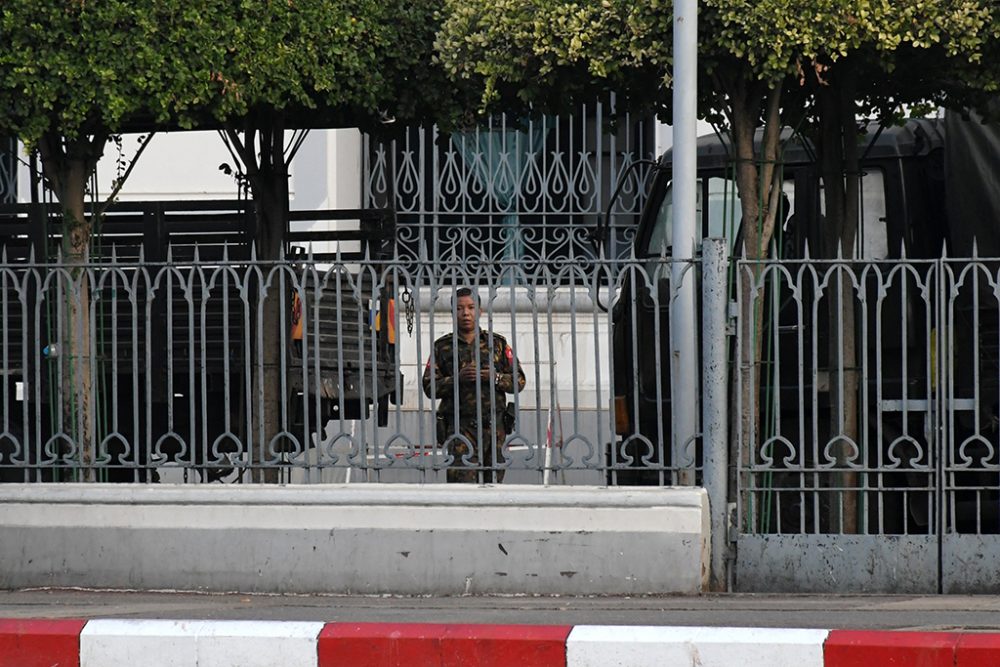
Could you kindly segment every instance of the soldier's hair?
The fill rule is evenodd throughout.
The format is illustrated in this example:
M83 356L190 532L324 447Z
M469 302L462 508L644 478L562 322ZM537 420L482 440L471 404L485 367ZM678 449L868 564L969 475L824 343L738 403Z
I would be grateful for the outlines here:
M460 297L471 297L478 309L481 305L479 295L476 291L468 287L461 287L455 290L452 300L452 309L454 310L457 306L457 302Z

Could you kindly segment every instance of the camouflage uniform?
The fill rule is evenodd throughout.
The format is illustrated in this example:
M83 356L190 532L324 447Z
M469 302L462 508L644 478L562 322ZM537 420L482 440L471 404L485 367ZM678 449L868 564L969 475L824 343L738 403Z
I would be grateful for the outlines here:
M490 481L489 469L494 465L494 454L500 452L507 435L504 422L506 394L519 392L526 384L525 375L506 340L500 335L481 330L478 334L478 346L452 334L443 336L434 342L434 355L428 359L422 379L423 390L428 397L432 397L432 381L436 398L440 399L437 411L438 427L438 444L443 446L454 459L452 466L447 471L447 482L477 483L481 473L475 468L483 466L486 481ZM494 369L489 378L461 383L458 378L460 371L468 366L477 364L482 369ZM482 450L483 462L479 461L479 441L480 433L484 440ZM496 472L496 482L501 483L505 472L500 470ZM459 389L456 406L455 387L457 382ZM467 439L470 444L466 444L458 435ZM456 425L456 407L459 416ZM481 406L482 418L478 415Z

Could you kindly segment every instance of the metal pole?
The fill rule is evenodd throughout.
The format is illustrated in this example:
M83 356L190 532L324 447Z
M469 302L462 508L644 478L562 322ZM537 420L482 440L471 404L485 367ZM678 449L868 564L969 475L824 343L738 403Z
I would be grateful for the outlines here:
M671 349L671 367L674 373L672 400L673 409L672 432L673 464L678 470L678 482L683 485L694 485L694 452L693 441L696 435L698 395L696 332L696 271L685 271L693 257L699 228L696 209L697 71L697 0L674 0L674 44L672 202L673 208L672 253L673 259L671 284L674 298L670 311Z
M702 248L703 267L702 272L703 321L702 352L702 380L703 384L702 419L704 462L703 482L709 497L711 524L711 590L725 592L728 579L726 570L728 559L728 456L729 452L728 399L727 280L727 242L723 239L705 239Z

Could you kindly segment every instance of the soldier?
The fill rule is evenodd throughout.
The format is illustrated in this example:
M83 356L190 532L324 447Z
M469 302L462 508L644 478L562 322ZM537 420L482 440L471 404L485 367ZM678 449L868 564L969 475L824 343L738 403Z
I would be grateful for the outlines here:
M497 458L512 424L506 420L506 393L516 393L525 387L526 378L509 345L501 335L479 329L480 309L478 295L469 288L457 289L453 300L455 331L436 340L433 354L428 360L422 379L423 390L428 397L440 399L437 411L437 440L455 459L447 471L447 482L480 483L491 478L489 472ZM502 483L504 470L495 472L496 483Z

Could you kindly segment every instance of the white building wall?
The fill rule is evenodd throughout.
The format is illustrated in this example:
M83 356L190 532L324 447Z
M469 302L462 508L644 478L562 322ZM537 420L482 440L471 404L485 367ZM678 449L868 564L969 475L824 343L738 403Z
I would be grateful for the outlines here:
M238 193L233 176L227 176L218 167L225 162L233 167L233 161L217 132L193 131L188 132L159 133L154 135L144 153L139 159L119 195L121 201L152 200L186 200L231 199ZM114 179L119 175L118 154L114 144L108 144L104 156L98 166L98 178L99 196L106 197L111 191ZM139 144L137 135L124 135L122 157L126 164L120 168L125 169L136 153Z
M539 484L548 478L542 471L546 454L557 469L568 460L576 470L555 472L548 481L557 484L605 484L604 474L596 470L586 471L580 468L603 465L607 448L615 439L611 412L610 315L581 300L575 315L566 310L567 289L562 289L559 306L549 308L540 295L537 313L519 289L512 316L508 294L500 293L492 318L484 311L480 324L509 340L526 376L526 387L517 395L518 415L517 433L508 453L514 462L504 484ZM334 442L332 453L346 461L353 445L342 436L346 430L357 447L366 451L368 467L393 466L376 474L356 468L328 469L308 477L311 482L444 482L443 472L429 470L432 460L420 461L411 469L391 458L404 455L411 447L431 454L436 445L432 402L423 392L421 380L435 339L452 331L452 316L446 309L451 290L443 290L435 301L426 290L419 295L422 311L414 314L413 334L407 333L405 316L398 300L399 326L397 348L403 381L399 407L391 407L388 427L376 428L373 419L354 423L331 422L326 429L327 442ZM550 426L555 447L546 453L545 446ZM291 481L307 481L305 471L295 471ZM434 461L441 462L443 454L439 450ZM314 450L309 460L317 458Z
M235 170L234 159L217 131L186 131L155 134L118 195L121 201L233 199L238 195L236 179L220 170L220 165L227 164ZM356 208L360 206L361 171L361 134L357 129L311 130L291 166L290 195L292 210L310 210L336 208ZM98 196L106 197L112 190L114 180L135 156L139 145L139 135L123 135L121 157L114 144L109 143L98 166ZM19 171L19 200L30 201L30 176L27 165L22 164ZM119 167L119 158L125 162Z

